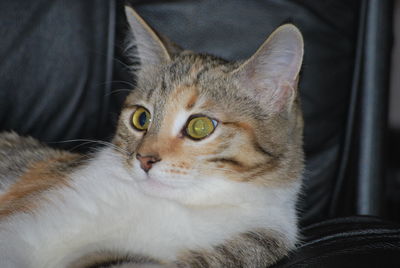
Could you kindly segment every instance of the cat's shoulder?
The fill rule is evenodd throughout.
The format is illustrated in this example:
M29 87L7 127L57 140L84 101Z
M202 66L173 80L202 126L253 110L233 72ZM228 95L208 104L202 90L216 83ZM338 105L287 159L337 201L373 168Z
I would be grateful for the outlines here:
M42 178L44 174L53 174L62 172L66 172L73 167L80 163L83 158L82 155L52 148L43 144L31 137L23 137L14 132L0 132L0 194L5 192L13 185L28 175L32 181L35 174L40 173Z

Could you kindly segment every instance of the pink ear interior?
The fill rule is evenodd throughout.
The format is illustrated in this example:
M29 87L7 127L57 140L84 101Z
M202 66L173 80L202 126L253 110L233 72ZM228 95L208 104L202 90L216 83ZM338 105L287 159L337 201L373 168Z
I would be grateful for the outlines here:
M291 98L295 93L297 86L298 75L301 67L303 55L303 41L302 36L298 29L292 25L288 24L280 27L271 34L270 36L251 58L238 68L237 72L241 85L249 91L248 94L262 103L275 110L280 110L294 98Z

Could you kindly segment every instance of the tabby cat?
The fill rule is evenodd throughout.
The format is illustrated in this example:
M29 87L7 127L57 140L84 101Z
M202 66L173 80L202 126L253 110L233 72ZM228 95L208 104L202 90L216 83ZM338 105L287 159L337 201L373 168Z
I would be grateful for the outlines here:
M295 26L288 24L279 27L248 61L231 63L213 56L184 51L172 51L130 7L126 7L127 20L134 37L135 55L140 61L140 67L137 71L137 85L127 98L122 109L115 136L111 144L88 156L49 148L30 138L23 138L11 132L0 134L0 267L34 268L87 267L265 267L274 263L294 248L297 240L297 222L295 205L301 183L303 164L302 137L303 123L297 89L298 78L303 56L303 42L301 34Z

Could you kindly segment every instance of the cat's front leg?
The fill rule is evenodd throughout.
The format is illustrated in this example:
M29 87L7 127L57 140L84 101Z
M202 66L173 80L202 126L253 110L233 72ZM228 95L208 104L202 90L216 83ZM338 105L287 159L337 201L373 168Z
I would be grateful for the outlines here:
M245 268L257 268L270 266L286 255L295 246L282 235L277 234L276 232L265 230L256 230L240 234L234 238L223 243L208 250L199 250L189 251L182 254L175 263L176 267L181 268L236 268L240 267Z

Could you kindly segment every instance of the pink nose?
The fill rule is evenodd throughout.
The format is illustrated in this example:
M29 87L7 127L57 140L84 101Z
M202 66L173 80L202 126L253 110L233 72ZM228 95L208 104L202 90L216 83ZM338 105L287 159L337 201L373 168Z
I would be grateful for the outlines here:
M136 156L137 159L139 160L141 168L147 173L152 167L153 165L154 164L162 160L157 156L151 156L153 155L146 156L142 156L138 153Z

